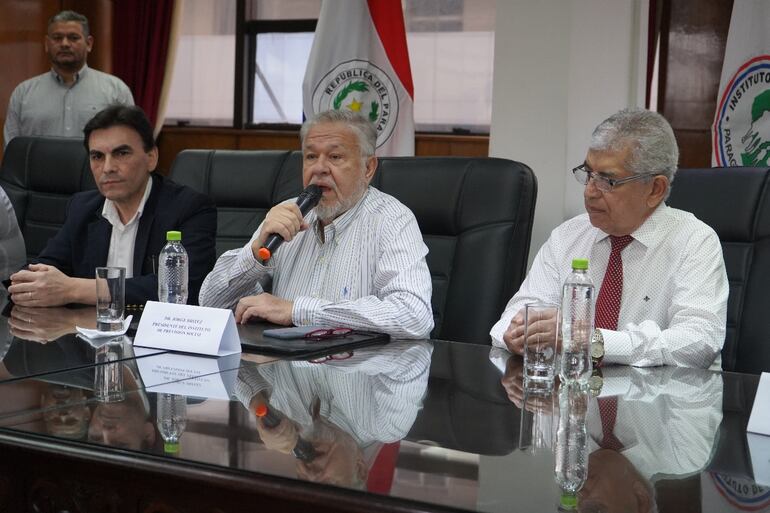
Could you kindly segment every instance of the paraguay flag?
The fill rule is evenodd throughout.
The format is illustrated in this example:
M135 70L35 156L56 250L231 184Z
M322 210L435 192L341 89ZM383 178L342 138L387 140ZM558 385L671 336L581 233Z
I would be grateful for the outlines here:
M413 88L402 9L400 0L366 0L332 1L327 0L323 2L303 83L303 108L305 116L309 118L315 113L331 109L350 109L368 117L377 128L377 156L414 156Z

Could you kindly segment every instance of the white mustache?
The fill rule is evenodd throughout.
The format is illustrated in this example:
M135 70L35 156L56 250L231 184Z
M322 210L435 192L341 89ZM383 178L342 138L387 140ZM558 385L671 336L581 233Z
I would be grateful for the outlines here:
M310 184L316 185L320 187L325 187L331 189L336 192L337 191L337 187L335 183L331 182L327 182L322 180L312 180L311 179Z

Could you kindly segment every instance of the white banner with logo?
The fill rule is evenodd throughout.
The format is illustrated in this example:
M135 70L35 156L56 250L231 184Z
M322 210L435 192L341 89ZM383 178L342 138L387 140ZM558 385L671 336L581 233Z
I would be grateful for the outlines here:
M770 3L766 0L742 0L734 2L721 78L714 123L712 127L712 166L768 166L770 155Z
M323 1L303 84L303 110L307 118L321 111L348 109L367 117L377 128L377 156L414 156L413 88L401 4L400 0Z

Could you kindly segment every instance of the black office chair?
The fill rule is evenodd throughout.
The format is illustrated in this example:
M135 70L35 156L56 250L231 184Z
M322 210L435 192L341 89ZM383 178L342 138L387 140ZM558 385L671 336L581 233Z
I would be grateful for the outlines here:
M10 141L5 150L0 171L0 184L7 194L13 206L25 241L28 258L36 257L44 248L49 238L55 235L65 221L67 204L73 193L96 188L82 140L51 137L16 137Z
M427 261L432 277L433 292L432 301L435 325L432 336L439 339L486 344L490 343L489 330L499 318L507 302L518 289L525 276L537 191L537 182L532 170L524 164L496 158L434 157L382 157L372 185L398 199L414 212L429 251Z
M214 200L218 211L216 246L217 257L228 250L244 246L264 219L268 210L277 203L298 195L302 188L301 173L301 153L286 151L190 150L185 150L178 154L172 165L170 177L176 182L208 195Z
M433 280L434 338L488 344L490 329L525 276L537 189L536 179L530 168L517 162L491 158L425 157L381 157L372 185L400 200L414 212L429 250L427 261ZM189 150L179 153L172 166L171 178L213 197L218 210L217 254L245 244L273 205L301 192L301 152L210 150Z
M770 280L770 168L734 168L681 169L676 173L668 205L691 212L714 229L720 238L730 287L727 314L727 332L722 354L722 366L724 370L753 373L770 371L770 323L768 319Z

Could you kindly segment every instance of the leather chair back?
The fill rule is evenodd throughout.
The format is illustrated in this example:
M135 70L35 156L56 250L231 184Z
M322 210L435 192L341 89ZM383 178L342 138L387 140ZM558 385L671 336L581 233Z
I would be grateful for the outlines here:
M433 292L432 301L435 325L432 337L449 340L489 344L489 329L499 318L508 300L518 289L525 276L537 191L537 180L530 168L518 162L493 158L435 157L392 157L379 159L379 168L372 183L375 187L397 198L414 212L429 251L427 261L432 277Z
M768 319L770 279L770 168L729 168L681 169L677 171L667 205L691 212L715 230L721 240L730 290L728 302L726 339L722 352L722 365L724 370L754 373L770 370L770 323Z
M25 241L28 258L33 258L43 250L49 238L56 234L66 218L67 203L74 193L96 188L82 140L53 137L29 137L23 136L12 139L5 149L0 170L0 184L7 194L14 208Z
M217 234L216 247L217 257L228 250L244 246L264 219L269 209L277 203L298 195L302 189L301 172L301 156L300 152L279 151L198 150L186 150L179 153L172 164L170 176L175 182L188 186L211 197L217 206Z
M537 188L535 176L526 165L504 159L445 157L381 157L372 185L400 200L414 212L429 250L427 261L433 280L434 338L488 344L488 331L499 317L506 303L518 288L525 275ZM171 172L173 180L211 196L218 207L217 254L245 244L273 205L301 192L301 152L260 151L188 150L180 153L174 161Z

